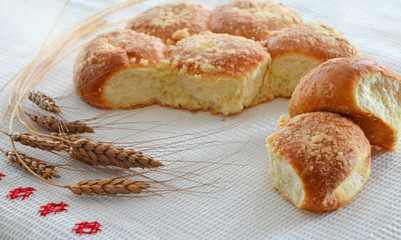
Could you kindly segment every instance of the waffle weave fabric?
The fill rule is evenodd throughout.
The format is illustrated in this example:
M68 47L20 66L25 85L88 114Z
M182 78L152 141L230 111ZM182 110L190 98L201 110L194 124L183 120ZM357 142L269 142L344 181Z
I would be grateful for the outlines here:
M197 172L187 177L207 185L188 191L176 192L143 198L123 198L78 196L65 189L53 187L42 182L13 165L4 156L0 156L0 171L3 175L0 181L0 239L73 239L79 236L72 229L80 222L98 222L103 227L90 239L394 239L401 238L401 151L388 152L374 150L372 154L372 171L370 179L353 201L338 211L327 213L319 213L296 209L271 187L272 180L268 172L268 159L265 147L265 138L276 130L276 123L280 115L288 115L288 99L277 99L246 110L239 114L229 117L216 116L206 112L193 113L156 106L121 112L117 117L130 124L99 128L95 139L135 142L135 147L157 157L166 164L165 171L180 175L180 170L187 172ZM378 1L368 0L341 1L281 0L284 4L298 13L305 22L319 22L338 28L368 58L373 59L401 76L401 0ZM1 86L26 64L34 58L64 5L64 1L54 1L2 0L0 4L0 80ZM53 67L35 88L53 97L59 97L60 108L68 119L88 119L104 112L84 103L76 96L72 84L72 68L77 51ZM111 0L87 1L72 0L52 36L56 36L80 20L115 3ZM148 0L120 11L108 17L107 21L116 21L131 17L150 7L168 1ZM70 171L61 168L60 177L54 182L62 184L72 184L84 179L99 177L94 173ZM43 217L39 215L40 206L52 202L63 202L69 205L68 211ZM36 189L35 193L23 200L6 198L10 191L20 187L31 187ZM55 156L18 145L22 153L55 163L61 162ZM227 1L205 0L193 0L210 9ZM8 100L9 86L0 95L2 112ZM11 148L8 137L0 137L0 147L7 149ZM178 188L184 188L191 183L178 178ZM1 125L1 129L8 129L8 118ZM28 109L39 111L27 100Z

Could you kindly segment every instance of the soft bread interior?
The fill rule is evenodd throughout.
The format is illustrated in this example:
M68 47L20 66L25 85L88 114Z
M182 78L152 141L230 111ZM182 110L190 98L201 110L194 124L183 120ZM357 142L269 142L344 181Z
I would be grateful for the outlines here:
M390 125L395 129L397 138L398 140L400 137L401 111L401 87L399 82L393 78L379 73L366 75L361 78L361 80L357 88L356 100L359 107L368 112L372 113Z
M335 191L336 195L339 197L343 198L345 203L346 203L352 199L359 191L365 183L369 177L370 175L370 160L367 160L367 158L370 158L370 155L366 156L364 156L359 160L357 165L354 168L351 173Z
M126 108L132 106L144 104L151 104L155 102L158 96L166 84L166 79L170 78L167 73L151 68L134 68L120 71L107 81L102 90L104 91L103 95L106 100L116 108Z
M267 148L270 161L270 174L273 179L273 187L279 191L283 196L291 201L296 207L300 207L304 201L305 195L303 184L300 178L293 168L284 157L274 152L272 152L269 143L269 139L268 141Z
M288 54L286 55L280 56L273 58L272 62L267 75L266 85L265 88L270 89L274 94L274 96L285 97L291 97L292 93L300 81L302 77L308 73L314 68L321 64L323 62L304 55L298 54Z
M240 111L245 107L249 106L260 88L262 84L269 60L267 57L254 71L246 75L233 78L223 78L212 76L189 75L181 72L174 74L167 70L162 71L152 68L134 68L120 71L107 81L103 88L105 100L115 107L127 107L144 104L150 104L157 103L168 106L193 110L209 110L226 114L232 114Z

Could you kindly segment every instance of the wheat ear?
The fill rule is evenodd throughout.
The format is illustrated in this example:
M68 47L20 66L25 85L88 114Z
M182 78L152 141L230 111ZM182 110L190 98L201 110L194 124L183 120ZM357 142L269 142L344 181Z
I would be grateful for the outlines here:
M38 148L42 150L51 151L59 151L68 150L69 146L60 141L48 140L44 138L32 135L33 134L27 133L14 133L10 135L10 136L12 140L21 143L21 144L35 148Z
M44 128L50 130L54 132L69 133L85 133L83 132L92 133L94 132L93 128L92 128L86 124L78 120L70 122L54 118L53 116L42 116L44 115L39 116L31 114L28 114L32 120Z
M19 154L21 158L26 164L29 168L39 175L45 179L58 178L60 177L57 170L56 170L54 165L48 163L37 159L28 157L24 154L19 153ZM18 159L15 152L11 151L7 152L3 150L0 150L8 157L9 161L20 167L25 169L25 167Z
M131 180L127 180L115 179L105 178L107 179L93 180L84 180L77 183L77 184L67 186L74 194L83 195L81 194L90 195L104 195L125 194L138 194L142 192L142 190L146 189L150 187L149 185L143 182L139 182Z
M50 138L57 140L57 139L61 138L66 140L70 142L74 142L82 138L84 138L83 136L75 135L74 134L60 133L54 132L53 134L52 132Z
M132 149L128 149L119 147L115 147L110 143L99 142L87 139L88 138L81 138L71 144L70 152L70 156L75 159L79 160L83 162L91 165L114 166L127 169L132 167L149 168L154 168L162 166L162 165L159 161L154 159L150 156L143 155L142 152L139 152Z
M36 90L31 90L28 95L28 99L30 100L40 108L46 111L54 113L60 113L60 109L59 108L55 102L55 100L47 96L41 92Z

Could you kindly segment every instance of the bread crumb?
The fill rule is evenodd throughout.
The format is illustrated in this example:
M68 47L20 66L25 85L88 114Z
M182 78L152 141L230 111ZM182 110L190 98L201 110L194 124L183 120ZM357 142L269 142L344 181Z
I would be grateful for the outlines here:
M139 63L142 65L147 66L149 63L149 61L144 59L141 59Z
M190 35L187 28L183 28L185 29L177 30L177 31L173 33L172 38L173 40L178 41L189 36L190 36Z
M171 64L169 60L168 59L165 59L161 60L158 66L157 65L158 69L162 70L166 70L169 69Z
M323 141L325 139L321 136L319 135L315 135L317 136L313 136L311 139L311 142L314 143L319 143Z
M216 68L212 65L208 63L205 63L200 66L200 67L203 72L208 73L214 72Z
M167 39L166 42L167 45L175 45L176 43L176 41L169 39Z
M288 119L287 121L284 115L281 115L279 118L277 125L278 129L279 128L285 125L288 121Z

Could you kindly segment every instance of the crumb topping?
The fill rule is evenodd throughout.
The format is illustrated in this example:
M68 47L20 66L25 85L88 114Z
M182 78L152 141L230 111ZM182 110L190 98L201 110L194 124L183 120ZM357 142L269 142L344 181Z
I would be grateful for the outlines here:
M149 9L143 12L134 18L128 23L127 27L134 30L159 37L166 42L169 39L179 40L174 38L173 35L176 31L186 28L188 33L191 34L198 33L207 30L207 23L209 19L210 11L199 4L188 2L177 2L173 3L169 3L156 6Z
M343 33L334 28L318 23L309 23L289 27L272 33L266 43L268 49L272 56L276 56L288 53L289 52L299 52L313 54L317 57L325 60L342 57L361 57L361 54L355 46L344 37Z
M154 65L164 59L164 54L166 50L165 44L159 39L142 33L138 33L128 29L126 30L118 30L102 34L93 39L81 53L83 55L80 68L95 64L105 65L109 58L114 55L121 55L126 57L126 64L139 64L145 66Z
M169 59L174 69L183 73L188 72L192 74L212 74L230 76L235 76L239 74L243 75L255 69L261 61L270 57L265 49L255 42L242 37L227 35L229 34L216 34L209 32L205 32L200 34L191 36L177 42L176 46L172 46L169 52Z
M265 40L271 31L278 30L295 24L302 23L302 19L297 14L286 7L282 4L273 2L254 0L241 0L217 6L213 11L211 18L211 31L219 33L226 33L243 36L255 40Z

